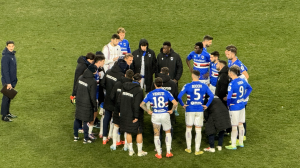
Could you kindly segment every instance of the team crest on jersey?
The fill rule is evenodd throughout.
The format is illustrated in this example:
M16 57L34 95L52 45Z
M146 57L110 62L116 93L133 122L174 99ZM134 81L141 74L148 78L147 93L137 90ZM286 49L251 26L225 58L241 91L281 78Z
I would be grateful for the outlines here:
M204 56L201 56L202 59L204 59Z
M148 54L149 57L151 57L151 54Z
M124 46L126 46L126 43L123 43Z
M139 55L136 56L139 57Z
M173 57L170 57L171 61L173 61Z
M162 59L163 61L163 58Z

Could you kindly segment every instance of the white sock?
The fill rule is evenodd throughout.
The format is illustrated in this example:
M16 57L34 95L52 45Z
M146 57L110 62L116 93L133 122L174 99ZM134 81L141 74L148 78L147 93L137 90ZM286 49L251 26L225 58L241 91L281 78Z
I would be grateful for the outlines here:
M192 134L191 135L192 128L186 128L186 139L187 149L191 149L191 146Z
M100 130L99 134L102 135L103 135L103 121L104 115L102 115L100 122Z
M133 152L133 150L132 143L128 143L129 152Z
M94 126L90 124L89 126L89 130L88 133L91 134L92 134L93 127Z
M195 149L197 153L200 149L201 141L201 128L195 128L196 132L195 141Z
M237 132L237 126L232 126L231 139L232 146L236 146Z
M166 138L165 139L167 151L167 153L170 153L172 138L171 133L166 133Z
M110 126L108 137L112 137L114 125L114 122L113 124L111 119Z
M242 125L237 126L239 127L239 144L243 144L244 128L244 126Z
M161 145L159 144L161 144L159 136L154 136L154 141L156 150L159 155L161 154Z
M107 139L107 137L103 137L103 141L106 141Z
M124 136L125 142L124 147L128 146L127 145L127 133L125 131Z
M142 152L142 143L137 143L138 151L138 153Z
M115 126L113 130L113 139L112 137L113 141L113 146L117 147L116 146L117 139L118 133L118 127Z

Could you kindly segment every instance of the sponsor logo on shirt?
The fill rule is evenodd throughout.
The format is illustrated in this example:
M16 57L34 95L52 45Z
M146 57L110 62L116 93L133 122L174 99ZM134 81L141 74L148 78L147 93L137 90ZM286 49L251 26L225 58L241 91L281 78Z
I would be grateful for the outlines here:
M202 105L202 103L201 102L197 102L193 101L192 100L191 105Z
M133 94L127 92L123 92L122 95L126 96L133 97Z
M110 75L107 75L107 79L108 78L112 80L117 81L117 78L114 77Z
M170 91L171 89L171 87L161 87L164 89Z
M80 80L79 79L79 84L80 84L86 87L88 86L88 84Z

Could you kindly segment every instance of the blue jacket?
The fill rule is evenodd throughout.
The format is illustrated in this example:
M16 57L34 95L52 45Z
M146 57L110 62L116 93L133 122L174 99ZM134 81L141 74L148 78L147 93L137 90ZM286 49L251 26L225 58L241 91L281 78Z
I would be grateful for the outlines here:
M18 79L17 78L17 63L15 55L16 52L15 51L11 52L5 47L5 48L2 53L1 66L1 71L2 79L1 77L2 85L9 84L11 84L13 88L14 87L15 87L17 83Z

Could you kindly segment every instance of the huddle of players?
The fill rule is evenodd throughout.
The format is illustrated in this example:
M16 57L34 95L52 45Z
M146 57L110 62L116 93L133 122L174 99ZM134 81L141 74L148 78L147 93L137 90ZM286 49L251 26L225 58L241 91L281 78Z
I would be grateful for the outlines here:
M172 137L171 133L172 127L171 121L173 122L170 116L178 105L175 99L177 96L177 84L172 79L170 88L165 86L166 81L170 81L169 73L169 69L166 67L161 68L161 72L155 80L151 90L143 99L143 89L146 90L145 83L145 74L150 70L145 68L146 60L145 54L148 49L148 45L140 58L140 71L134 75L132 68L132 62L134 58L130 51L129 44L126 39L123 44L121 39L114 34L110 43L103 48L103 52L105 57L105 64L102 65L106 72L101 81L101 86L106 89L106 94L104 104L105 113L104 118L108 116L104 123L103 128L106 132L103 131L103 144L107 143L108 122L113 118L113 144L109 148L114 151L118 145L124 144L124 151L128 150L131 157L134 153L132 145L132 134L137 134L137 138L138 156L144 156L148 154L142 150L143 116L145 111L151 115L151 120L153 124L154 134L154 142L157 153L155 156L160 159L162 156L160 137L161 127L166 133L166 139L165 139L167 151L166 157L172 157L171 148ZM196 134L195 141L195 155L199 155L203 153L200 149L201 139L201 128L203 125L203 112L213 101L218 79L218 70L226 66L226 61L218 61L219 52L214 52L210 55L205 48L212 44L212 37L205 36L203 42L195 43L195 50L189 54L186 61L192 73L192 77L193 81L184 86L178 96L178 101L186 111L186 137L187 147L186 152L191 153L191 134L192 126L195 125ZM230 66L228 74L231 79L228 87L228 93L227 97L220 97L229 109L231 118L232 130L231 137L232 141L232 145L225 147L228 149L236 149L237 124L239 128L240 140L238 146L243 147L243 138L244 134L243 125L245 121L245 101L252 90L251 86L243 79L237 76L249 77L244 73L247 69L236 57L236 47L228 46L225 52ZM87 129L88 121L94 121L95 115L83 123L85 136L84 142L92 142L88 139L96 139L87 133ZM74 123L74 140L78 140L78 130ZM185 93L187 97L186 105L182 102L182 97ZM120 141L120 132L124 133L125 141ZM193 58L194 66L192 71L189 61ZM209 96L207 103L204 106L204 100L205 95ZM152 110L145 105L150 102ZM125 36L125 30L120 32L124 34L123 39ZM211 148L207 148L208 151L212 152ZM121 51L119 43L123 46ZM169 93L172 89L174 94ZM151 76L155 73L152 70ZM82 84L79 79L78 83ZM88 69L92 69L89 65ZM151 54L147 56L151 57Z

